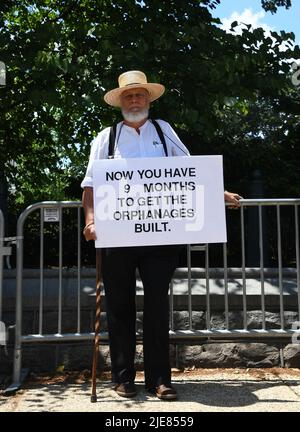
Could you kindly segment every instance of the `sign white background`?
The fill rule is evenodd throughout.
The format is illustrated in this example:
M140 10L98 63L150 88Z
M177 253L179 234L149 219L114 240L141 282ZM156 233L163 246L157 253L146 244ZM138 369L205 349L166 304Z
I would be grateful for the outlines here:
M93 165L95 222L97 239L94 247L114 247L175 244L216 243L226 242L226 228L223 175L222 156L186 156L178 157L112 159L96 160Z

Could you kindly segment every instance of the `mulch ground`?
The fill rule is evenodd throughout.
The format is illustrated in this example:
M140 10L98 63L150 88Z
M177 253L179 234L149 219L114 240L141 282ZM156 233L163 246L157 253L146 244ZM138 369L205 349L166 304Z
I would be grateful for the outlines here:
M250 368L245 369L241 368L236 368L232 369L224 368L205 369L197 368L188 368L183 370L177 369L172 369L172 376L175 381L188 380L202 380L207 378L211 379L219 377L221 379L240 379L263 380L268 380L277 378L282 379L287 379L300 380L300 369L290 368L291 369L275 368L260 369ZM91 370L83 370L81 371L67 371L43 374L38 374L30 373L27 377L22 387L25 388L37 385L58 384L65 384L76 383L78 384L91 382ZM102 371L97 374L97 379L101 381L111 381L111 374L107 371ZM142 371L137 371L136 377L136 381L143 381L144 375Z

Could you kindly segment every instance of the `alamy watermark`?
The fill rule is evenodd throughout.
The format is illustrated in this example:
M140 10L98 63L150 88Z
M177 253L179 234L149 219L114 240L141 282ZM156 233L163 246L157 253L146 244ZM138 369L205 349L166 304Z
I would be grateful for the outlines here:
M293 72L291 80L293 85L298 87L299 85L300 87L300 63L297 63L295 60L292 65Z
M166 191L166 184L162 182L140 185L142 184L127 183L124 179L120 179L117 187L107 184L95 189L95 195L101 199L95 207L95 211L98 220L105 221L132 221L136 222L136 228L139 229L142 222L148 221L177 220L185 221L185 227L186 231L201 231L204 225L204 203L205 189L203 185L197 185L193 182L177 182L172 184L172 191ZM162 222L166 226L167 222Z
M295 344L300 344L300 321L296 321L292 323L292 327L291 327L294 332L292 336L292 343Z
M4 62L0 61L0 84L1 86L5 86L6 84L6 67Z

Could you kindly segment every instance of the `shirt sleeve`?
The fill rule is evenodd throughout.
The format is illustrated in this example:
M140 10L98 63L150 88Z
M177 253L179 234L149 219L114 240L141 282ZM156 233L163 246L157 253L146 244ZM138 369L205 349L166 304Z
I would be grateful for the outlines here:
M81 184L81 188L89 187L93 187L93 164L94 160L108 158L108 144L110 128L106 128L98 134L96 138L91 142L91 148L89 160L85 176Z
M170 124L163 120L158 120L159 123L162 129L166 141L168 152L171 156L190 156L190 152L182 142Z

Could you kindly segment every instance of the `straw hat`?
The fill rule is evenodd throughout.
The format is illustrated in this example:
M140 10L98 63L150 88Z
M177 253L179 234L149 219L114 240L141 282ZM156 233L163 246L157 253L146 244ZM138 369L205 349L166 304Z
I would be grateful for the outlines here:
M163 85L156 83L148 83L146 75L140 71L129 71L120 75L118 79L119 87L109 91L105 94L104 98L105 102L112 106L117 107L121 107L121 102L120 97L123 92L129 89L139 88L143 88L147 90L150 96L150 102L151 102L159 98L164 93L165 89Z

